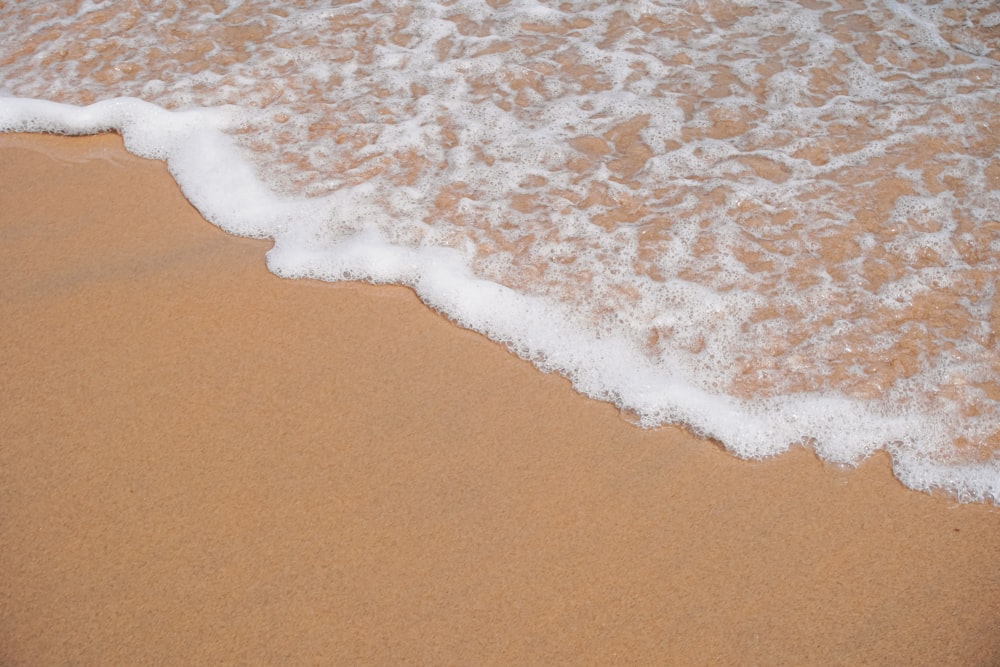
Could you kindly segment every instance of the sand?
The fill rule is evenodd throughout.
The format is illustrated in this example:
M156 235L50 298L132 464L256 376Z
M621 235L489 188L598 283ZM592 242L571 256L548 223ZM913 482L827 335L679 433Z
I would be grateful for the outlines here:
M643 431L624 421L612 406L581 397L560 377L542 374L506 350L427 309L406 288L280 280L264 269L266 242L230 237L205 222L180 194L163 164L129 156L115 135L84 138L8 135L0 137L0 659L3 665L120 664L833 664L1000 665L1000 509L912 492L896 482L883 455L847 470L832 468L803 448L764 462L744 462L677 427Z

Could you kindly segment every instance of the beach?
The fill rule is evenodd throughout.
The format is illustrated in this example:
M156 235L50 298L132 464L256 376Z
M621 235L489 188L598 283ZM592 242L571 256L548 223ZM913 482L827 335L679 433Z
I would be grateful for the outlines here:
M854 468L834 468L803 447L761 462L745 462L678 427L638 429L609 404L584 398L559 376L543 373L495 343L451 323L403 287L283 280L267 272L262 257L268 242L230 236L205 222L183 196L162 163L129 156L115 134L75 138L20 134L0 136L0 365L0 544L0 664L13 665L102 664L832 664L985 665L1000 663L1000 510L905 489L881 452Z

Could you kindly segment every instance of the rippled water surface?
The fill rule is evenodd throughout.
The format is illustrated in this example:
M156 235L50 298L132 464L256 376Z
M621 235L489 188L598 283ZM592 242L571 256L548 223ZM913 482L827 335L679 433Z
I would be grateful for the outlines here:
M644 426L681 421L747 457L764 456L804 441L829 460L854 461L880 447L889 448L902 481L917 488L944 487L966 498L1000 498L1000 312L995 305L1000 237L1000 6L993 0L902 2L887 0L699 2L352 2L316 10L315 3L217 2L0 2L0 86L9 95L82 105L130 96L173 110L218 106L226 112L225 130L271 191L302 204L303 215L274 224L271 267L281 275L385 279L371 258L344 270L345 241L412 250L425 259L439 248L460 259L469 276L505 287L495 305L433 294L425 298L463 324L485 331L547 369L563 371L585 393L616 402ZM388 278L418 284L426 261Z

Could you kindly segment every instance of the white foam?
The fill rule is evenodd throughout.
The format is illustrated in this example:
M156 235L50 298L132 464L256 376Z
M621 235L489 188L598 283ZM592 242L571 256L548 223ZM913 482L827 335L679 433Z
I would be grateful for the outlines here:
M569 13L531 0L518 0L496 9L476 0L421 2L382 7L366 1L328 9L254 14L273 39L246 45L246 59L227 63L225 48L206 51L206 67L189 73L141 59L164 39L159 21L115 36L149 76L121 77L120 69L88 70L102 56L96 51L70 63L55 56L72 46L73 31L39 45L35 65L1 67L0 132L121 133L130 152L166 161L185 194L207 219L232 233L274 239L267 266L279 276L405 284L459 324L485 333L545 370L563 373L583 393L616 403L645 427L681 422L747 458L761 458L807 443L829 462L855 463L881 447L890 452L901 480L917 489L943 488L965 499L999 501L996 454L971 463L954 444L959 439L987 443L1000 428L1000 409L976 383L993 383L989 340L998 241L974 239L975 226L996 219L1000 196L990 190L986 159L962 151L989 139L985 125L1000 102L996 90L966 83L946 107L933 96L956 91L969 68L997 69L991 60L949 65L921 91L905 66L921 55L914 50L893 66L889 56L906 46L889 29L919 31L921 48L955 51L944 37L943 14L917 12L890 0L869 2L890 43L870 64L856 54L861 42L827 29L820 11L777 0L724 26L655 2L583 6ZM933 320L898 326L890 318L909 316L913 302L945 289L970 317L963 339L933 334ZM850 178L855 172L906 183L878 219L859 226L877 189ZM927 347L916 370L880 369L912 328ZM939 175L895 157L928 140L941 142ZM651 152L636 172L620 151L629 131ZM209 35L224 18L205 14L180 27ZM29 97L69 98L84 93L107 98L90 105L59 104ZM635 22L609 37L619 7ZM749 377L757 383L750 393L733 389ZM958 180L971 192L958 196L947 178ZM834 80L816 87L817 67ZM778 39L777 51L760 43L764 36ZM664 17L667 29L640 22ZM499 43L507 50L478 56Z

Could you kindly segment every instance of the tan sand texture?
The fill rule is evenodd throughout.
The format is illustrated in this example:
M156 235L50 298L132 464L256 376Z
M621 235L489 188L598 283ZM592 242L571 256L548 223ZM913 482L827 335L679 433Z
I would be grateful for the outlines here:
M162 164L130 157L114 135L85 138L0 135L0 665L280 664L591 664L1000 665L1000 509L911 492L895 481L881 456L849 471L825 466L804 449L759 464L741 461L676 427L647 432L626 423L613 407L578 396L562 378L540 373L499 346L445 321L403 288L283 281L266 272L262 259L267 243L230 237L207 224L183 198Z

